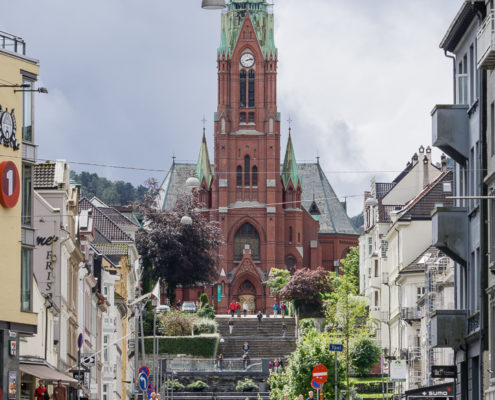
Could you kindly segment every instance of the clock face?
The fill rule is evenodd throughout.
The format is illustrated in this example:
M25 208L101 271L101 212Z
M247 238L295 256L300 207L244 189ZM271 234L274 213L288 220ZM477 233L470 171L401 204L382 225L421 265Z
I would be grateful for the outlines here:
M254 56L250 53L244 53L241 57L240 61L242 66L248 68L254 65L255 60Z

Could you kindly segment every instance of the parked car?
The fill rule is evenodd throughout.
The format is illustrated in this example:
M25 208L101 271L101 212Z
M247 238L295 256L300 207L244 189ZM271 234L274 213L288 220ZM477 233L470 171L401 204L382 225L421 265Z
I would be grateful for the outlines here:
M170 310L170 306L163 304L164 305L159 305L159 306L155 308L155 313L159 314L160 313L165 312L169 312Z
M192 301L184 301L181 308L181 311L186 312L195 313L197 310L196 304Z

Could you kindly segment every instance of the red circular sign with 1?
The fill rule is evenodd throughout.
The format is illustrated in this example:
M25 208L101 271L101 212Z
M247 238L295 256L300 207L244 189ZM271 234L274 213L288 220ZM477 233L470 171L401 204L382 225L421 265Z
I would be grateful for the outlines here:
M328 377L328 373L327 369L324 365L319 365L315 366L312 372L313 379L316 383L321 384L322 384L326 381Z
M16 166L13 162L9 161L5 161L0 163L0 204L7 208L12 208L17 204L20 192L20 180L18 171Z

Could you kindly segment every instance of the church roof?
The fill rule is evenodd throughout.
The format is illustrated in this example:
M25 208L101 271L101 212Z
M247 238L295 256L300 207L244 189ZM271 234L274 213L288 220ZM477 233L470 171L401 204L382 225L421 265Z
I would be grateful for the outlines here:
M302 179L299 173L297 163L293 146L290 133L289 134L285 156L282 169L281 176L284 189L287 189L290 181L296 189L299 183L302 187Z
M213 177L213 175L209 158L208 150L205 135L204 128L203 131L203 138L201 146L195 173L196 176L199 180L201 184L204 179L209 191Z
M343 234L356 235L357 233L353 227L342 204L339 200L323 171L318 163L297 163L298 173L302 180L302 203L304 208L309 211L313 202L313 197L320 213L319 217L320 229L320 233L335 234ZM177 200L178 195L188 191L185 185L186 180L195 174L196 168L196 164L178 163L174 162L171 167L161 186L159 204L162 210L173 208Z
M245 19L246 11L250 19L256 35L257 40L264 57L267 58L272 57L276 58L277 52L274 41L274 18L273 14L270 10L270 5L264 0L232 0L227 4L228 10L222 14L221 35L221 40L217 55L222 56L230 57L232 54L238 41Z

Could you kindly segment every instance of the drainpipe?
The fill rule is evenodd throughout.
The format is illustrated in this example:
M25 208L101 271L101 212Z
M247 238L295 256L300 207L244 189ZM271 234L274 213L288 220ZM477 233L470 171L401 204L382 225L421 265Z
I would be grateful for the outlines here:
M456 59L455 55L451 54L450 55L446 49L444 49L444 55L447 57L452 59L453 71L453 102L455 105L456 101L456 67L455 63Z
M53 303L50 299L46 299L45 306L45 339L44 358L46 362L47 360L47 353L48 335L48 310L52 308L53 307ZM48 305L46 305L46 302L48 302Z

